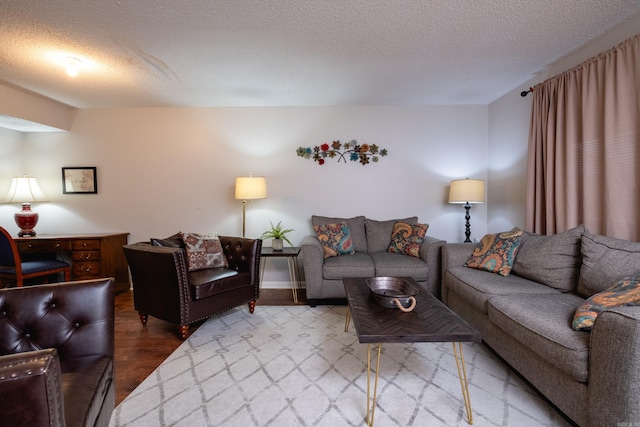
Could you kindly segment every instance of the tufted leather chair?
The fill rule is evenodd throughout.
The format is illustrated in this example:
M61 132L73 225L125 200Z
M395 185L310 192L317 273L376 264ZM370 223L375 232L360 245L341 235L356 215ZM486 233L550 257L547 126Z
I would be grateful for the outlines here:
M100 279L0 290L0 425L15 426L108 426L115 403L114 360L114 301L113 278Z
M155 246L147 242L141 242L125 245L123 249L129 265L133 284L134 306L139 313L142 324L146 325L149 315L178 325L178 333L181 339L186 338L190 324L247 303L252 314L259 295L259 268L262 240L223 236L219 236L229 267L188 271L186 251L182 247Z

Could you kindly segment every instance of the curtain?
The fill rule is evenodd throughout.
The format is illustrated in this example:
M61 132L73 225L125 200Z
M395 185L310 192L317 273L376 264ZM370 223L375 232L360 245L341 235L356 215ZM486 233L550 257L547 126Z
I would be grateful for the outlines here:
M613 48L560 75L554 77L534 87L528 151L526 198L525 229L541 234L555 234L581 224L585 225L590 233L599 234L636 241L640 240L640 33Z

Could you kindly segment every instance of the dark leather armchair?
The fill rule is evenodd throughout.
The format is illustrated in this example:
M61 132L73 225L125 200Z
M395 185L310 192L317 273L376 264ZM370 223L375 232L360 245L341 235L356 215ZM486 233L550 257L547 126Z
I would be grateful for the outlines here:
M259 295L259 268L262 240L223 236L219 236L226 257L229 264L229 268L212 268L188 272L186 250L180 247L158 246L143 242L125 245L123 249L129 265L133 284L134 300L135 309L139 312L142 324L146 325L149 315L178 325L178 333L181 339L186 338L190 324L247 303L252 314Z
M115 402L114 357L114 292L112 278L91 280L0 290L0 424L10 426L108 426Z

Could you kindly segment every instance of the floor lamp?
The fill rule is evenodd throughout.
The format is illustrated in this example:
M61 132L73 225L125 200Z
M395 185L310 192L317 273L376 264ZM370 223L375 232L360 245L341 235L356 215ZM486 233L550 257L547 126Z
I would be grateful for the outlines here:
M235 188L235 199L242 200L243 205L242 218L242 237L245 238L246 224L246 203L251 200L267 198L267 194L266 181L265 177L255 177L251 175L247 177L236 177Z
M465 227L465 234L466 238L464 242L467 243L471 242L470 237L470 209L472 204L480 203L484 203L485 199L485 187L483 179L466 179L452 180L450 186L449 199L449 203L456 204L463 204L466 212L465 218L466 222Z

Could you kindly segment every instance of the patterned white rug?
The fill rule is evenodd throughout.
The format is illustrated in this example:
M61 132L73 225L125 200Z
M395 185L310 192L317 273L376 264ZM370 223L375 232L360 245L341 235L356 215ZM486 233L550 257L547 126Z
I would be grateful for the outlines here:
M111 426L234 426L364 426L366 409L366 367L367 345L358 343L353 324L344 332L346 306L257 306L253 316L243 307L208 320L195 332L118 406L112 415ZM399 426L468 426L451 343L420 343L416 344L383 344L375 422L376 427ZM475 426L569 426L566 420L523 382L482 344L463 344Z

